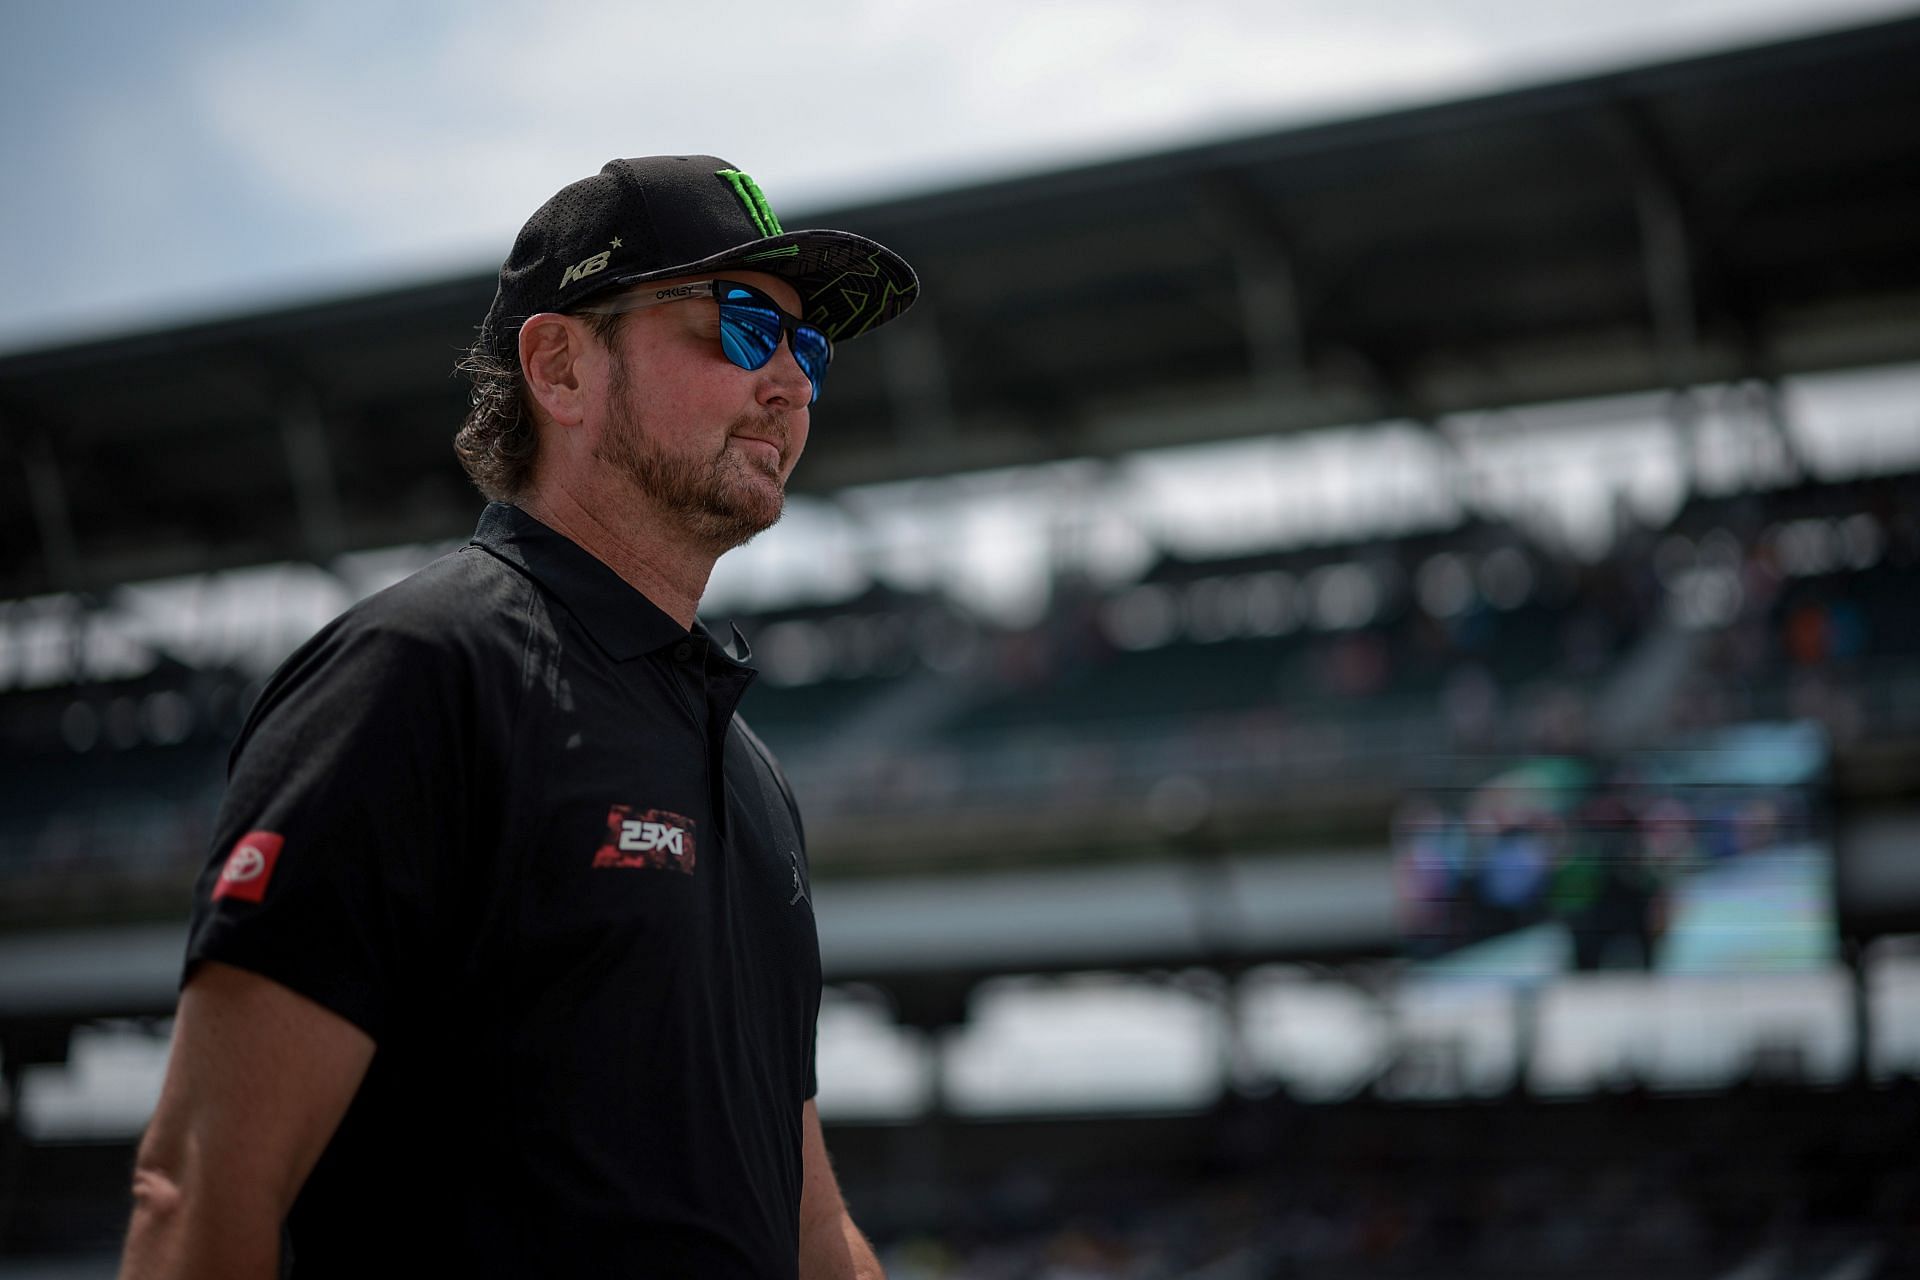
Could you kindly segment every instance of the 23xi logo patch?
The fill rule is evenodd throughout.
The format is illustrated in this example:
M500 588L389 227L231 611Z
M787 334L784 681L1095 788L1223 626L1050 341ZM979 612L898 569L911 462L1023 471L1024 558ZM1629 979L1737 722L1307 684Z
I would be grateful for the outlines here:
M637 810L629 805L613 805L608 815L606 840L596 853L592 865L596 868L626 868L669 869L693 875L696 859L695 821L686 816L658 809Z

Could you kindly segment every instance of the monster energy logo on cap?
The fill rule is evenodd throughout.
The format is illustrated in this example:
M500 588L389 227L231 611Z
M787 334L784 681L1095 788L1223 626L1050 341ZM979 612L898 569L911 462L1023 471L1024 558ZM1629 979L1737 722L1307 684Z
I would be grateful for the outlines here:
M763 237L770 237L782 234L783 230L779 221L759 188L750 175L735 169L718 170L716 175L728 183Z

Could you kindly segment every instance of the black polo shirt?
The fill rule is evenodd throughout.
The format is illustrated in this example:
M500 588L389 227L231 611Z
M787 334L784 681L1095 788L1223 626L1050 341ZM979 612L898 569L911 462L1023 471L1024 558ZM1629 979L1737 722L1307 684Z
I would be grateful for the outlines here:
M265 688L235 747L211 859L198 884L187 966L209 958L266 975L364 1028L378 1047L364 1085L296 1203L287 1227L294 1276L790 1276L796 1274L802 1103L811 1096L820 971L801 822L779 767L733 712L753 673L696 630L690 635L589 553L510 505L491 504L470 544L348 611L290 657Z

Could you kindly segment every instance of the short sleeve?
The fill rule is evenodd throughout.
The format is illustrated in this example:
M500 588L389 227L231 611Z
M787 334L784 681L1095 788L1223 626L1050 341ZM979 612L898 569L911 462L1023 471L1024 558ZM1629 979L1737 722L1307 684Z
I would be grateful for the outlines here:
M475 688L469 664L456 648L412 628L349 612L292 656L265 688L236 746L207 864L196 886L185 973L205 959L260 973L336 1012L380 1042L398 1011L432 983L436 941L448 928L446 880L471 832L470 790L475 787Z

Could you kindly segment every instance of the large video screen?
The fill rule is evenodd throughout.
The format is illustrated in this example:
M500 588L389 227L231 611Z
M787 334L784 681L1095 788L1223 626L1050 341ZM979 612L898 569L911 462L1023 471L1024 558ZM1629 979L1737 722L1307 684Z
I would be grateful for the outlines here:
M1803 972L1830 966L1838 952L1831 841L1825 817L1829 751L1817 726L1750 723L1665 748L1600 758L1538 757L1493 767L1407 796L1397 815L1394 847L1405 950L1420 972L1513 982L1545 981L1563 974L1622 970L1699 976Z

